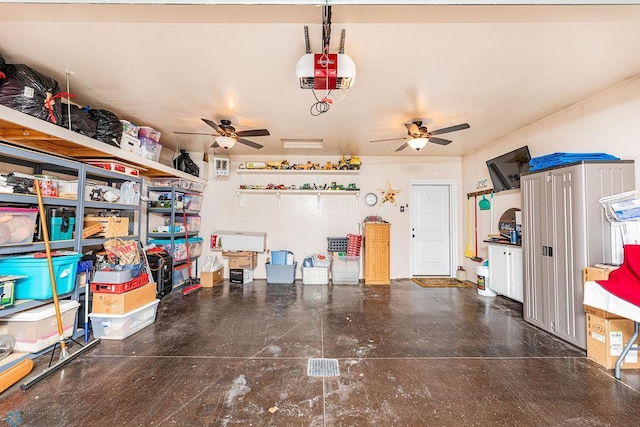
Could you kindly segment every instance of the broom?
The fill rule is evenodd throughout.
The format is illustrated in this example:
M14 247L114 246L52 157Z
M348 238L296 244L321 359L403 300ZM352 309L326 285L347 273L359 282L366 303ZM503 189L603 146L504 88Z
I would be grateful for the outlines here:
M473 258L474 254L471 248L471 220L470 213L471 215L470 206L470 198L471 197L467 196L467 207L468 229L468 236L466 249L464 255L467 258Z
M67 350L64 336L63 325L57 291L51 251L49 241L49 235L46 217L44 210L42 197L38 181L33 180L38 202L39 215L45 247L53 296L53 303L55 310L57 327L61 352L58 363L50 367L34 378L20 386L22 390L26 390L52 373L63 367L82 353L90 349L94 346L98 344L101 340L96 340L84 346L74 354L70 355Z
M474 196L474 210L475 232L475 254L471 259L472 261L477 262L483 262L482 258L478 256L478 222L477 201L477 196L478 195Z
M190 254L188 236L189 232L187 227L186 212L185 206L183 204L183 223L185 230L185 240L187 260L187 266L189 275L187 280L185 283L182 291L183 295L187 295L196 291L200 290L202 287L198 278L192 278L191 267Z

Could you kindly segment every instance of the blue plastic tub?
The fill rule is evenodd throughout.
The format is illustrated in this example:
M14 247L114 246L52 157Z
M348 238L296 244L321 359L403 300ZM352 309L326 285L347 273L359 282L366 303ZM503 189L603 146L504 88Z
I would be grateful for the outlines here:
M3 275L19 275L28 277L16 282L15 291L15 299L48 299L53 297L52 287L49 272L47 258L34 258L33 255L23 255L0 258L0 270ZM72 291L75 285L76 276L78 263L82 256L81 254L70 254L62 256L54 256L52 260L54 275L56 282L57 294L61 295Z

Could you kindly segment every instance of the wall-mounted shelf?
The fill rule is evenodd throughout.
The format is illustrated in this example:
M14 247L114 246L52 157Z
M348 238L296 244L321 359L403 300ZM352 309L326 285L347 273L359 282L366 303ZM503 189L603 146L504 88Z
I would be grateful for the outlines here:
M257 174L282 175L301 175L305 174L328 175L357 175L359 172L359 170L327 170L319 169L313 170L291 169L237 169L237 173L241 175L246 174L246 175Z
M239 207L243 207L243 197L245 194L256 195L258 194L263 195L276 195L278 208L281 208L281 195L315 195L317 198L317 208L320 209L320 197L329 195L334 196L353 196L355 199L355 207L358 208L358 200L360 193L359 191L335 190L252 190L248 189L246 190L242 189L237 191L237 194L239 202Z
M141 176L154 177L176 177L183 178L206 185L207 181L185 173L173 168L91 138L85 136L65 128L4 106L0 105L0 140L13 143L39 151L78 159L83 158L108 158L114 160L119 160L139 167ZM121 180L124 174L117 174Z

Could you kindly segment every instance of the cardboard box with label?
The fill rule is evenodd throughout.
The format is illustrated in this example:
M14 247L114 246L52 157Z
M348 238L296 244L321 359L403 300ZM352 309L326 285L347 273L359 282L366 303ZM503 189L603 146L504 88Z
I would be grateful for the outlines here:
M152 282L143 286L121 294L103 293L95 292L92 294L93 298L92 313L111 314L125 314L156 300L156 283Z
M222 282L223 280L223 272L224 270L222 266L216 270L212 272L201 272L201 287L213 287Z
M234 252L228 252L223 252L223 256L228 258L229 269L255 269L257 265L257 253L255 252L244 251Z
M587 314L587 357L608 369L614 369L616 362L626 343L633 334L634 330L634 325L632 320L620 318L616 319L605 319L591 314ZM640 368L637 351L631 350L627 355L621 369L631 369Z
M230 269L230 283L235 284L245 284L249 283L253 281L253 270L247 269Z

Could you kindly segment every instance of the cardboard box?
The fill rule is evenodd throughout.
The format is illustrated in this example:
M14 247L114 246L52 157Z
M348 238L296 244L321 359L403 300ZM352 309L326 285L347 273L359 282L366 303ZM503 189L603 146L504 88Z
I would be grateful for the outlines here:
M97 237L99 236L109 238L129 236L129 218L125 217L104 217L88 216L90 215L84 217L84 228L87 228L92 225L98 223L102 225L102 232L95 235Z
M245 284L249 283L253 281L253 270L247 269L230 269L230 283L237 284Z
M229 268L232 269L247 269L254 270L257 266L257 253L255 252L244 251L236 252L228 252L224 251L222 255L228 258Z
M587 357L597 363L608 369L614 369L616 362L626 343L633 334L634 330L634 324L632 320L626 319L605 319L591 314L587 314ZM632 350L628 353L622 366L623 369L640 368L637 351Z
M595 267L585 267L583 270L583 283L588 281L607 280L611 271L615 270L613 269L599 267Z
M222 267L217 270L213 272L201 272L201 276L200 278L202 287L213 287L223 281L223 273L224 269Z
M621 319L622 317L602 309L597 308L584 304L584 309L585 313L594 315L603 319Z
M126 314L155 300L156 298L156 284L153 282L121 294L101 293L93 292L93 300L92 313L109 314Z
M241 251L264 252L266 247L266 233L262 232L248 232L226 231L214 231L212 234L212 248L219 249L226 251Z

